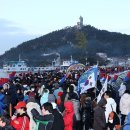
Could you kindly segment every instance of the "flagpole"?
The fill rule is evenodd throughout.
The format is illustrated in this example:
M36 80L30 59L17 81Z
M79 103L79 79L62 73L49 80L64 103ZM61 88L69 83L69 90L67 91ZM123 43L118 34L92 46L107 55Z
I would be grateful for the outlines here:
M108 74L107 77L100 92L96 98L97 98L97 102L99 102L102 96L107 90L108 78Z
M97 89L97 83L98 73L96 77L96 81L95 90L96 88L95 93L95 98L94 101L97 97L96 96L97 91L96 93ZM98 66L99 62L97 60L97 65L96 66L98 70Z

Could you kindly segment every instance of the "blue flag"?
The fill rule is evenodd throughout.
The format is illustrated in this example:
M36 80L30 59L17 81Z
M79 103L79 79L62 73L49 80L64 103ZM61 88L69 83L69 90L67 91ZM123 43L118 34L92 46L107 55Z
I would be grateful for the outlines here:
M66 76L62 77L62 79L58 82L61 84L65 82L66 78Z
M81 75L78 81L78 91L80 91L80 93L83 93L87 90L91 88L97 87L96 86L98 72L98 68L99 67L95 66L85 72Z

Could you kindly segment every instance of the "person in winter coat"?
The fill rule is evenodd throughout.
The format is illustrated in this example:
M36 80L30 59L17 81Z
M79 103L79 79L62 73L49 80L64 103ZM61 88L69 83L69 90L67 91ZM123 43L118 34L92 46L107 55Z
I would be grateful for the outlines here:
M45 90L45 85L42 85L38 90L38 96L41 97L43 93L44 88Z
M10 124L10 120L5 117L1 117L0 120L0 130L15 130Z
M13 107L14 106L17 104L17 93L16 86L11 82L10 81L10 86L8 91L9 97L10 95L10 100L9 100Z
M62 116L59 112L56 107L57 107L56 103L53 102L52 104L53 108L52 114L54 115L54 121L52 127L52 129L50 130L64 130L64 121ZM58 122L58 126L57 124Z
M11 121L11 125L17 130L29 130L29 123L30 123L28 115L26 113L26 103L21 101L21 102L18 103L15 107L17 113L12 116Z
M15 110L14 107L15 105L16 107L17 101L17 96L16 87L12 82L11 80L9 84L10 86L8 91L9 99L9 103L12 108L12 111L11 109L9 110L11 114L12 112L13 114ZM13 115L10 114L10 115L11 116Z
M105 130L106 125L105 112L105 106L107 102L103 97L99 102L98 104L94 109L94 122L93 129L96 130Z
M73 103L71 101L67 101L64 103L65 111L63 116L64 122L64 126L65 124L64 129L65 130L74 130L74 112Z
M2 95L1 89L0 92L0 115L1 117L4 113L5 106L4 101L4 97L5 97L3 93ZM1 87L0 90L1 88L2 89Z
M41 107L44 103L48 102L49 90L47 89L45 89L42 96L41 96L40 101Z
M60 95L60 105L58 107L61 113L62 112L63 112L65 108L64 107L64 102L68 100L68 96L67 87L65 86L63 86L63 92L58 92L63 94Z
M55 96L57 100L58 98L58 93L63 91L61 87L55 87L55 89L53 93Z
M35 130L36 128L36 124L31 113L31 110L34 108L38 111L41 116L42 113L40 107L38 103L36 103L35 97L35 93L34 92L30 92L29 95L29 99L28 99L26 107L27 107L27 114L29 115L30 121L30 130Z
M18 102L23 101L24 100L24 96L22 90L21 89L17 89L17 98Z
M75 130L80 130L81 128L81 121L80 108L80 103L78 99L77 101L77 97L74 95L72 95L67 98L71 101L72 101L74 109L75 117L76 115L76 123L74 124L76 124L75 128L77 129Z
M73 88L73 92L76 93L76 94L79 100L79 95L77 91L77 86L75 84L71 84L70 87L72 86Z
M104 98L106 99L107 103L105 107L106 107L105 114L106 121L107 125L110 129L111 130L113 130L115 125L110 123L109 118L109 116L112 111L116 112L116 107L117 105L115 101L111 96L111 94L112 96L111 91L106 91L104 94Z
M47 102L43 104L42 107L42 114L44 115L40 115L36 109L32 109L31 112L33 116L36 123L36 129L34 130L51 130L52 128L53 123L54 119L54 117L52 113L53 109L52 104L48 102Z
M55 102L56 99L52 91L53 90L51 90L48 96L48 102L53 103L51 102Z
M74 91L74 87L75 86L71 85L69 87L68 97L72 97L73 96L77 101L79 98L78 94Z
M29 96L28 96L31 91L29 90L25 90L24 93L24 97L23 101L27 103L27 102L29 98Z
M118 90L120 98L122 95L123 95L126 90L126 85L123 83L121 83L119 90Z
M3 86L3 93L5 96L4 98L4 102L7 108L9 107L9 103L10 97L8 93L9 89L9 84L5 83Z
M130 112L127 117L127 121L126 121L125 125L124 125L122 130L130 130Z
M92 128L93 120L93 108L91 98L86 96L86 94L82 94L81 97L80 101L81 103L81 113L82 125L85 130L90 130L88 129Z
M121 118L121 125L124 125L124 122L126 117L130 111L130 91L126 90L124 94L122 96L120 100L120 104Z

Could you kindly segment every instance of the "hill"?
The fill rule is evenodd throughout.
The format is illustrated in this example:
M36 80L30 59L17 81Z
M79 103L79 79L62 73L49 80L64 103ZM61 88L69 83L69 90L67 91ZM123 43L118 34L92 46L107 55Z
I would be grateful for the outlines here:
M119 57L123 57L130 56L130 35L123 34L114 32L108 32L110 31L96 29L95 27L88 25L87 26L83 26L80 30L75 27L70 27L55 31L40 37L23 43L14 48L12 48L4 53L4 54L0 56L0 64L3 64L4 61L14 60L18 60L19 54L21 55L22 59L23 59L31 66L43 65L44 66L51 63L52 60L57 57L56 53L60 53L61 58L64 59L69 59L71 55L72 55L74 59L78 60L83 63L85 63L86 57L87 57L90 62L91 63L92 63L96 62L98 57L96 55L97 52L101 52L105 53L109 56ZM49 54L47 55L44 54Z

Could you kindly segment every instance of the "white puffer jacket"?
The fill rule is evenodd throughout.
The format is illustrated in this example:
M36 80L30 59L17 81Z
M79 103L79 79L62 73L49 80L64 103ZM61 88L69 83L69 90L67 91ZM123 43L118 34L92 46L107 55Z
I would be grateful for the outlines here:
M31 111L34 107L39 113L40 114L42 114L40 107L37 103L32 102L28 102L30 103L27 103L26 108L27 106L27 113L30 118L30 130L35 130L36 128L36 124L34 120L33 121L33 117L31 113Z
M130 111L130 94L126 93L124 93L121 98L120 101L120 108L121 114L125 115L129 115L128 114Z
M108 123L108 119L109 115L112 111L116 112L116 109L117 105L114 99L112 98L108 98L107 101L107 103L105 107L106 107L105 114L106 119L106 123Z

